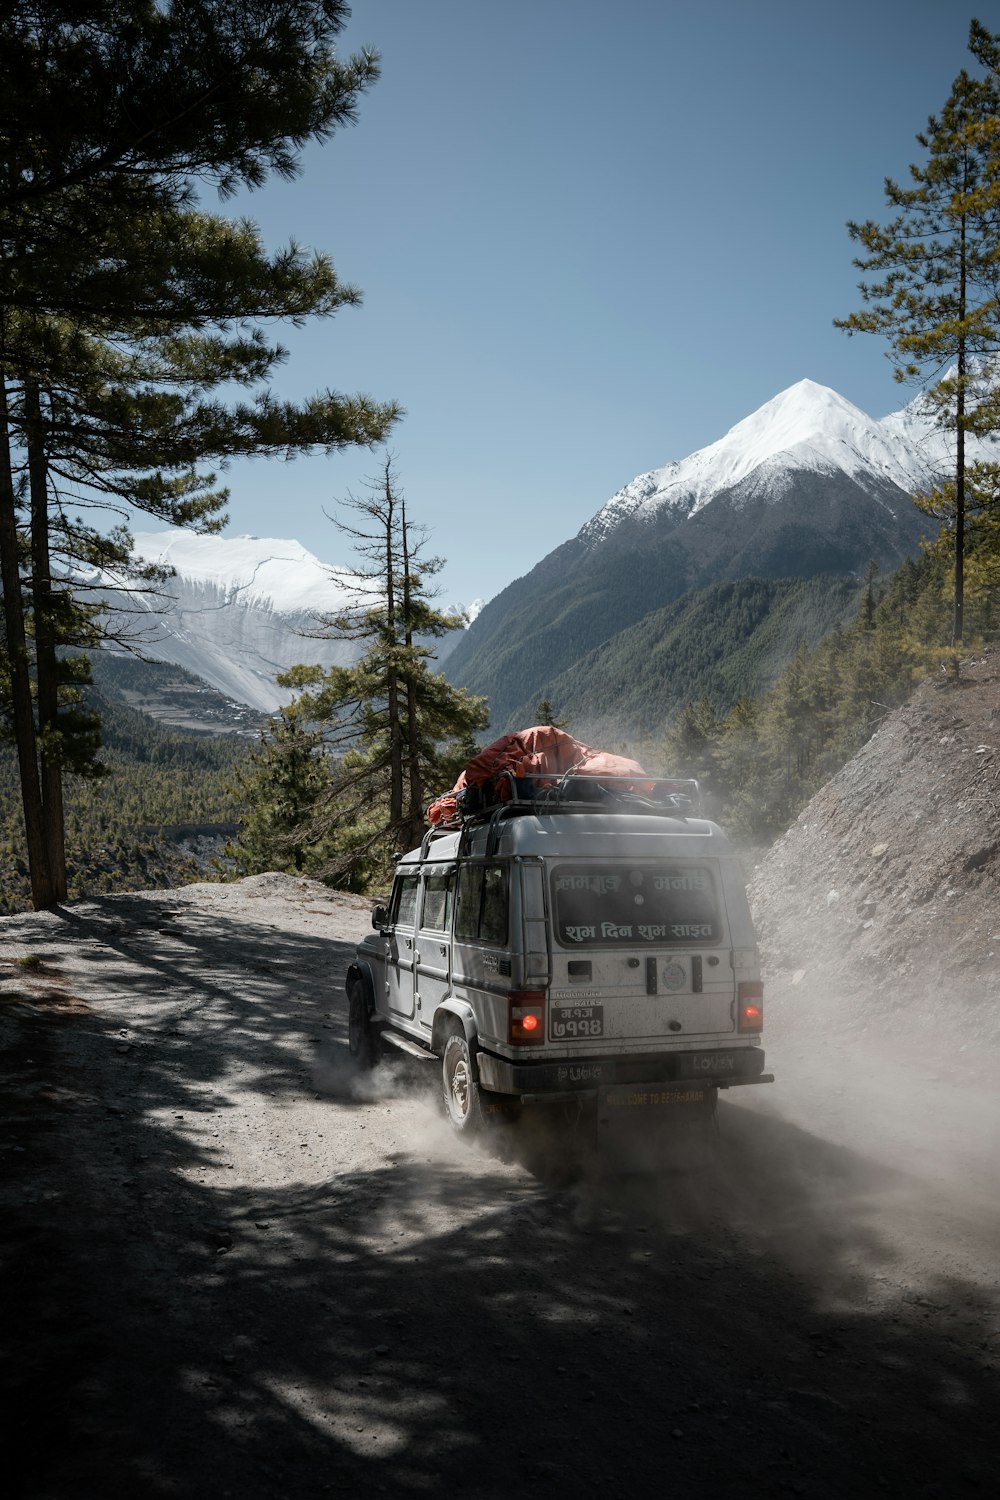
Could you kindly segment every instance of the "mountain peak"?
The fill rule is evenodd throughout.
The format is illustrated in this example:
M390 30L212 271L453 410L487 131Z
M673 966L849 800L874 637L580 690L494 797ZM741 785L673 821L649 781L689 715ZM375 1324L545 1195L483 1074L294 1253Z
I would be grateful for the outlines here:
M927 419L922 397L878 423L833 389L805 377L782 391L733 426L721 438L681 460L638 476L622 489L581 529L580 538L592 544L605 539L626 519L647 520L663 510L671 510L679 521L691 517L720 495L756 475L778 489L781 473L843 474L869 487L891 483L908 494L935 482L948 467L947 436Z
M227 600L241 598L243 602L262 602L279 611L309 610L318 613L334 613L355 595L349 570L325 565L296 540L248 535L226 537L172 528L162 532L134 534L134 552L143 559L172 566L180 576L203 586L216 587Z
M817 460L827 459L836 467L843 467L843 453L837 449L843 442L856 447L860 436L877 432L877 424L835 391L809 379L802 379L778 394L731 428L722 439L701 452L724 464L732 473L731 483L743 477L763 462L780 454L800 453L808 446L812 461L807 461L804 467L815 468Z

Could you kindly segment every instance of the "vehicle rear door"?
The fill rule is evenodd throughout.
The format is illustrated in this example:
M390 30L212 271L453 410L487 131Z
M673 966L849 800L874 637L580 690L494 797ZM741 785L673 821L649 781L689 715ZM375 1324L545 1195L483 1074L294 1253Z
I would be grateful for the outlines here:
M603 1038L646 1044L703 1044L735 1033L734 975L718 866L707 860L656 861L621 860L560 862L553 870L554 949L549 1040L566 1045Z

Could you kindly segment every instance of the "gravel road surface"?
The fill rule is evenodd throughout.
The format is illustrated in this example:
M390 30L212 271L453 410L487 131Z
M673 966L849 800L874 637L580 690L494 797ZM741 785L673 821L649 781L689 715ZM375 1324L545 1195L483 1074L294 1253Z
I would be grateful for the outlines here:
M348 1062L342 981L355 939L368 927L368 904L286 876L261 876L239 883L89 900L0 921L0 1041L5 1110L0 1136L5 1361L2 1392L8 1493L37 1500L165 1500L351 1495L505 1497L957 1496L996 1493L1000 1351L996 1060L960 1052L949 1034L901 1037L837 1018L835 1000L788 983L772 992L766 1044L777 1082L722 1101L714 1159L635 1173L628 1152L589 1160L577 1181L560 1184L559 1151L540 1161L522 1130L479 1148L453 1139L438 1107L436 1067L402 1060L359 1079Z

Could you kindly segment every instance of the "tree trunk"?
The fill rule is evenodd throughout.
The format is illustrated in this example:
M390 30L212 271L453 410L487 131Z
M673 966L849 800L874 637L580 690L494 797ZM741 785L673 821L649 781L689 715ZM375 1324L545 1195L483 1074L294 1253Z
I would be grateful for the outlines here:
M37 911L55 904L58 898L52 883L43 819L43 807L37 757L37 740L32 700L29 662L20 574L14 486L10 454L6 376L0 370L0 577L10 670L13 729L18 761L32 902Z
M67 893L62 771L58 719L58 667L49 539L48 490L38 385L33 381L27 381L24 392L31 512L32 589L34 602L37 711L40 746L42 817L53 891L56 900L66 900Z
M418 705L413 656L412 603L408 530L406 521L405 500L401 500L401 529L403 564L403 611L404 639L409 667L406 692L405 734L408 768L408 793L407 824L409 832L408 844L415 847L422 840L424 829L424 791L419 749Z
M385 530L386 534L385 569L387 615L386 632L389 657L387 668L387 710L390 768L390 798L389 819L391 828L400 830L403 818L403 761L398 672L395 663L395 655L398 644L395 591L395 501L390 482L389 464L387 459L385 471Z
M966 495L965 435L967 353L965 336L961 336L958 346L958 386L956 406L956 467L954 556L955 562L953 633L952 644L957 647L962 645L964 633L964 562ZM960 225L959 295L959 322L963 325L967 312L967 234L966 215L962 213ZM963 183L968 187L967 174Z

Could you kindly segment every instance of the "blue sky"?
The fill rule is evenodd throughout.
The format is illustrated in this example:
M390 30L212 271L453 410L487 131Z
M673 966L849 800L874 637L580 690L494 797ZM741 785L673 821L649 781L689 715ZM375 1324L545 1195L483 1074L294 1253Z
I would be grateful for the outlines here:
M363 289L364 305L282 338L291 353L276 388L290 398L324 387L400 400L407 412L390 441L410 513L431 528L431 549L448 559L440 584L447 601L490 597L577 529L633 476L703 447L783 388L805 377L831 386L876 418L906 403L876 338L847 338L831 322L859 304L846 219L883 216L882 182L921 156L913 136L943 103L956 74L972 62L966 48L970 15L1000 32L1000 5L982 4L966 13L948 0L841 0L836 6L792 0L619 0L614 7L591 0L357 0L341 50L372 44L382 52L382 79L361 103L359 122L305 153L302 175L222 206L255 218L271 247L291 238L330 252L340 275ZM381 467L379 457L361 449L328 458L233 465L230 533L294 537L327 562L347 563L350 553L326 515Z

